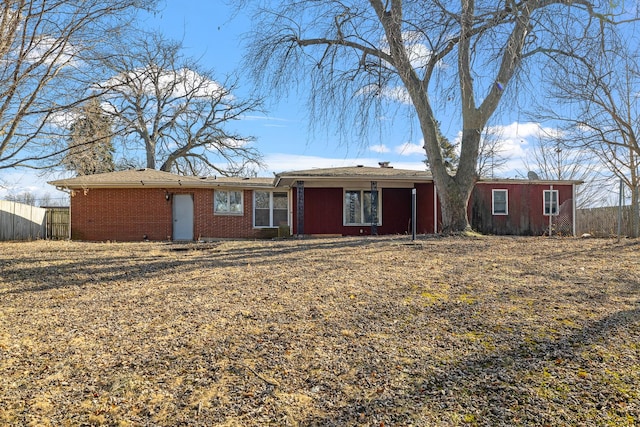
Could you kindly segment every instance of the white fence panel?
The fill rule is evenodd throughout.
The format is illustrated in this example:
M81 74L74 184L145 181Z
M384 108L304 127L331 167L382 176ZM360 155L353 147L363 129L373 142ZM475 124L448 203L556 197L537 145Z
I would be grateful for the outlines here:
M13 240L31 240L46 237L46 209L19 203L6 201L0 201L0 241Z

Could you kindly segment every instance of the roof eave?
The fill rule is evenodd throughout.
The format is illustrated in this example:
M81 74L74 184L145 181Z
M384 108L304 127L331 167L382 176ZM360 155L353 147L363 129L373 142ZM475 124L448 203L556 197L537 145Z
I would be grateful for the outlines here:
M267 183L254 183L232 182L217 182L214 180L205 182L194 182L190 181L182 182L148 182L112 183L107 182L97 183L67 183L63 181L51 181L46 183L54 186L59 189L93 189L140 188L160 188L164 189L197 188L210 188L223 187L246 188L274 188L273 184Z
M493 183L500 184L526 184L549 185L577 185L585 183L581 180L537 180L519 179L515 179L503 178L491 179L486 178L482 179L478 179L477 183L482 184L489 184Z
M427 176L402 176L380 175L354 175L348 176L342 175L330 176L326 175L322 176L306 175L291 175L289 176L278 176L274 184L277 188L282 183L285 185L289 185L296 181L334 181L338 180L345 181L399 181L422 182L432 183L434 178Z

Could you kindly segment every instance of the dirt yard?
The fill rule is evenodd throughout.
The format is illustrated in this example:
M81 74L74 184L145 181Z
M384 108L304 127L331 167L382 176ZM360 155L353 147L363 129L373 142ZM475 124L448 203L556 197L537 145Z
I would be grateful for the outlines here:
M421 238L413 244L405 237L230 242L177 245L162 243L94 243L54 242L0 243L0 425L56 426L468 426L628 426L640 424L640 241L486 237Z

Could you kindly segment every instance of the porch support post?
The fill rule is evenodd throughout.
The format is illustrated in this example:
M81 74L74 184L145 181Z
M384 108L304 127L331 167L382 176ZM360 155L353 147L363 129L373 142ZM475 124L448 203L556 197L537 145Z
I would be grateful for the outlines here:
M300 236L304 235L304 181L297 181L296 184L296 234Z
M378 196L377 181L371 181L371 235L378 235Z

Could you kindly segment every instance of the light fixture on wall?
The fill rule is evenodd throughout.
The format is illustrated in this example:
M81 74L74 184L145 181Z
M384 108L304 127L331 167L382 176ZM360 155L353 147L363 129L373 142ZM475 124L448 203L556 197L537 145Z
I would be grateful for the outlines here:
M170 193L165 191L165 200L169 201L171 197L171 194Z

